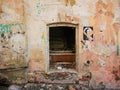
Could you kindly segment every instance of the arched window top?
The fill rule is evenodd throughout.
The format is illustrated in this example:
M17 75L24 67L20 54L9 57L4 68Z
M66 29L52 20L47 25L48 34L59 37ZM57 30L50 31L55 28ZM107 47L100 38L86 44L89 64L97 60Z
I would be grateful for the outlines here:
M47 26L52 27L56 27L65 26L72 27L76 27L78 24L73 23L69 22L55 22L53 23L48 23Z

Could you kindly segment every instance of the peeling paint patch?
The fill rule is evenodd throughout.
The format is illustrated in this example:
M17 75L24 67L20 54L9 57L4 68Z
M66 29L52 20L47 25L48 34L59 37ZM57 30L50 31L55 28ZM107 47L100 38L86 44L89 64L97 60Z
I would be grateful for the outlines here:
M120 80L120 65L119 67L115 68L117 67L113 67L113 71L112 72L114 76L114 78L117 82L118 81Z
M99 66L101 67L105 66L105 62L106 63L104 60L100 59L98 61Z
M24 35L22 34L17 34L13 35L10 39L10 43L11 47L14 52L24 54L26 49L26 40Z
M113 2L109 0L108 2L107 0L105 4L102 0L99 0L96 4L96 8L95 21L96 25L94 26L95 28L95 33L94 31L95 37L95 39L98 44L98 41L104 44L115 45L116 43L116 38L115 31L113 29L112 23L114 19L114 6ZM110 35L112 36L109 36Z
M77 16L67 15L67 13L58 13L58 21L61 22L68 22L79 23L80 22L80 18Z
M104 32L102 31L106 30L106 23L102 23L104 24L101 24L100 28L100 32Z
M20 20L21 16L12 9L5 5L2 5L2 13L0 15L1 18L0 19L1 22L12 21Z

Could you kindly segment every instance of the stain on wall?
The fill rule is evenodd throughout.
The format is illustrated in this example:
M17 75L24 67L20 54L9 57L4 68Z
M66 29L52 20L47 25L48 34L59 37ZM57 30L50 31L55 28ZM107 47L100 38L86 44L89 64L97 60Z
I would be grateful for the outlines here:
M74 0L63 0L64 3L67 7L67 5L71 5L71 6L75 5L76 1Z

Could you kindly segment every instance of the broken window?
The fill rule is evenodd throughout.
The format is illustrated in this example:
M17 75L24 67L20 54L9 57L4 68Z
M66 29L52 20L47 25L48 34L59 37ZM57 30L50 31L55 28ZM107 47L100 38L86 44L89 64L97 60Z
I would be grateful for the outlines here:
M50 64L50 69L75 69L75 56L76 58L75 53L76 53L75 44L76 46L75 41L75 27L60 26L58 27L50 27L49 30L49 56L50 62L49 60Z

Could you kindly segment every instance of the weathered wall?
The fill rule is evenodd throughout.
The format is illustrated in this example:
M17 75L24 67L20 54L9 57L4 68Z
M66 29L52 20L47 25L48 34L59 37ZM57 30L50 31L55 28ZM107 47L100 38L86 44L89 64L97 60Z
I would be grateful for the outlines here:
M120 37L120 18L119 14L120 6L120 1L118 0L62 0L22 0L0 0L0 31L1 36L0 49L1 47L0 55L0 68L11 67L16 67L24 65L27 60L29 60L28 64L29 66L29 74L32 75L31 73L36 71L39 72L39 71L46 72L47 68L47 25L48 23L59 22L70 22L76 24L78 24L79 36L78 35L79 44L78 49L79 51L77 65L78 63L77 69L78 67L79 78L80 78L85 74L89 72L93 73L92 74L91 85L95 87L97 87L103 84L110 88L118 88L120 83L120 72L119 59L118 50L120 53L120 48L117 47L120 46L120 39L117 37ZM83 35L83 27L85 26L89 26L93 27L93 31L92 33L91 31L89 35L88 34L89 40L84 40ZM28 49L26 51L26 47L25 34L27 37L27 47ZM25 52L27 52L28 56L26 60L25 56ZM93 32L93 38L89 37ZM7 67L6 65L7 62Z
M23 7L23 1L22 0L11 0L9 1L9 0L0 0L0 69L12 69L13 68L14 69L15 68L25 67L26 66L26 36L25 36L25 29L24 29L24 10L23 9L24 7ZM14 80L15 78L17 78L17 72L16 73L14 73L14 71L12 71L13 73L9 74L9 72L7 73L6 71L5 73L2 73L3 75L8 75L8 78L10 75L13 75L14 76L14 79L10 78L11 80ZM16 76L13 75L13 73L16 74ZM19 75L18 78L22 78ZM0 73L1 73L1 72ZM13 82L14 82L14 81Z
M93 73L92 74L92 78L91 83L94 87L99 85L102 81L107 87L113 86L111 87L115 87L118 85L119 81L119 61L117 57L117 49L118 51L117 45L118 37L117 37L119 30L119 9L118 0L113 1L111 0L95 0L91 1L85 0L86 1L80 0L70 0L70 2L67 0L60 0L62 1L56 0L51 0L47 1L41 0L25 0L25 7L27 28L26 28L28 36L28 42L30 66L30 71L36 71L34 70L42 71L46 71L46 66L47 62L46 59L47 53L46 55L47 45L47 28L46 24L56 22L70 22L79 24L79 51L78 70L80 77L86 73L89 72ZM93 28L93 32L94 36L93 37L93 42L92 40L88 40L88 41L83 40L83 28L85 26L92 26ZM88 60L89 61L90 61L89 65L85 66ZM116 71L116 73L114 73L114 68ZM85 43L84 44L80 42L82 41Z

